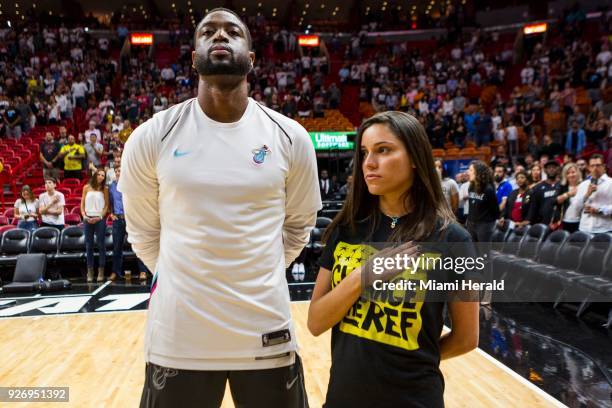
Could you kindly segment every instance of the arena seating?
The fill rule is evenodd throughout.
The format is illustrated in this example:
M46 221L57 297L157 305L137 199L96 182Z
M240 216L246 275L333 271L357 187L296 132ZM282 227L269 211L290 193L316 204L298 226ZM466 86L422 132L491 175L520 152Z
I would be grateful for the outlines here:
M12 226L4 231L0 228L0 274L5 278L10 277L20 254L32 253L45 254L49 267L56 267L63 271L74 269L85 270L85 237L83 225L75 225L67 227L61 231L52 227L41 227L32 232ZM113 252L113 241L112 226L107 226L105 236L106 264L111 265ZM124 261L127 270L134 265L137 259L126 238L124 242ZM94 249L97 257L97 248Z

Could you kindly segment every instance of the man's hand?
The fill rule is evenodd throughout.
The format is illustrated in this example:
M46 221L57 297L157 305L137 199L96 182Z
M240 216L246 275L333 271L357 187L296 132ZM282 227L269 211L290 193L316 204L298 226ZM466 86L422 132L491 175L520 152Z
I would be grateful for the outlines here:
M361 266L361 273L364 284L364 288L370 287L376 280L388 281L401 273L405 271L404 265L398 265L393 261L391 269L386 267L385 260L389 258L395 260L398 255L401 260L407 259L408 267L413 265L412 258L418 258L420 249L414 242L410 241L396 247L388 247L371 256L365 264ZM377 266L375 272L375 263ZM382 271L378 270L382 268Z
M599 214L599 209L593 206L587 205L586 205L584 209L584 212L589 214L596 215L594 214Z
M588 187L585 195L585 199L591 196L591 194L597 191L597 186L598 185L590 183Z

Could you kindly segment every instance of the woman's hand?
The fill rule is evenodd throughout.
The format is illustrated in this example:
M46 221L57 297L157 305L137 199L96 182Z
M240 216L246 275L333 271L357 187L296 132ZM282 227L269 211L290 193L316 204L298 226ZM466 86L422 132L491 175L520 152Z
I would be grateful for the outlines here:
M360 267L360 271L365 288L370 287L376 280L388 281L414 265L413 260L418 258L420 249L412 240L396 247L388 247L371 256L366 263Z

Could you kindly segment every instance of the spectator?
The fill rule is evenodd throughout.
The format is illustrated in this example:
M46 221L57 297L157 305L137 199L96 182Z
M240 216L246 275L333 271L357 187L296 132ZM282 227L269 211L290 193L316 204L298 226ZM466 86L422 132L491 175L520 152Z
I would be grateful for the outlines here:
M539 150L541 155L543 154L549 157L555 157L561 155L564 151L563 147L558 143L553 141L552 137L548 134L543 135L543 144Z
M353 176L348 174L346 182L343 186L340 187L339 192L343 197L346 197L352 185L353 180Z
M592 233L612 232L612 180L606 173L605 165L601 154L593 154L589 160L589 164L591 179L583 181L578 187L576 197L577 204L582 212L580 220L579 229L581 231Z
M557 202L561 207L562 228L571 233L578 230L581 215L580 206L576 197L578 185L582 182L582 177L580 171L575 163L568 163L562 168L561 186Z
M505 210L504 209L509 195L513 190L511 184L506 179L506 169L505 165L501 164L497 164L494 168L494 180L496 189L496 193L497 201L501 211Z
M320 177L320 189L321 199L326 200L330 199L333 195L335 191L335 186L332 180L329 179L328 175L328 171L324 169L325 170L321 170Z
M504 132L507 139L509 154L512 159L519 153L518 144L518 130L515 125L513 120L509 120L508 125Z
M39 202L35 197L31 189L28 185L24 185L21 190L20 198L15 201L14 208L14 217L19 220L17 227L30 231L34 231L38 226L37 218Z
M96 122L92 121L89 122L89 127L84 133L84 135L85 141L89 141L91 135L95 135L96 137L96 142L99 143L102 141L102 136L100 130L96 128Z
M45 136L45 140L40 147L40 160L43 166L43 176L45 179L49 176L55 179L59 179L60 161L60 153L61 147L59 143L55 141L51 132L46 132Z
M565 151L570 154L577 156L579 156L585 147L586 145L586 136L584 130L580 128L577 121L573 121L572 126L570 130L568 130L566 138Z
M58 229L61 231L64 227L64 213L65 199L63 193L56 191L57 179L51 176L45 176L45 188L46 192L42 193L39 198L39 212L42 218L42 226L53 227Z
M102 157L104 154L104 148L102 144L98 142L95 134L90 132L87 143L83 146L87 156L87 167L93 172L102 165Z
M120 277L124 278L123 261L123 245L126 234L125 218L121 193L117 188L118 181L120 176L120 166L118 165L114 168L115 180L110 184L109 191L110 208L112 223L113 249L112 272L109 279L113 281ZM126 275L125 278L129 279L130 277Z
M68 135L68 143L61 148L60 154L64 159L64 178L75 178L80 179L82 178L83 162L82 162L86 157L84 148L75 142L75 137L72 135Z
M94 275L94 234L99 252L99 257L97 281L100 282L104 280L104 271L106 251L105 246L105 237L106 225L105 218L109 208L109 195L105 180L106 175L103 169L99 169L91 177L88 184L84 187L81 202L81 214L83 218L85 229L86 257L87 267L87 281L92 283Z
M499 214L499 207L497 201L492 173L490 168L482 161L476 160L471 163L468 169L469 183L469 207L466 226L472 237L475 242L490 242Z
M19 140L21 136L22 132L22 121L21 116L18 110L11 104L5 109L3 120L5 124L7 137L12 138Z
M449 177L446 170L442 159L438 158L434 160L435 167L441 182L442 191L446 199L449 206L452 210L455 215L458 209L459 201L459 187L456 181Z
M111 132L120 132L122 131L124 127L124 123L122 121L122 117L119 115L115 115L113 122L111 126Z
M528 224L527 218L529 213L528 188L528 177L526 171L518 171L515 176L518 188L512 191L509 195L505 206L502 212L502 217L497 224L502 228L521 228Z
M560 185L557 180L559 165L554 159L545 164L544 168L547 175L546 180L534 187L531 196L531 200L529 216L529 221L531 225L542 223L548 225L552 230L557 229L560 224L557 200L560 190Z
M476 120L476 142L477 146L485 145L489 144L491 139L493 128L493 123L490 115L481 107L478 118Z
M581 174L581 179L585 179L590 178L589 171L586 160L582 158L579 158L576 162L576 164Z

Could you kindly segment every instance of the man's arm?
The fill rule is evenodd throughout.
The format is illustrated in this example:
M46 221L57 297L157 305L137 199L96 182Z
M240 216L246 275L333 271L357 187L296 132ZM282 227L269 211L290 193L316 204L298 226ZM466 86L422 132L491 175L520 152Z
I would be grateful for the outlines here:
M150 121L137 128L126 144L121 163L122 172L117 189L122 192L128 239L137 255L151 271L155 273L160 247L160 234L161 228L159 212L158 194L159 188L156 170L157 154L157 143L151 131L152 122Z
M286 190L285 219L283 226L283 241L285 252L285 267L289 266L300 253L309 240L310 233L316 222L316 213L322 207L318 179L316 155L308 133L301 127L293 139L293 143L291 147L291 164L286 181Z

